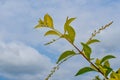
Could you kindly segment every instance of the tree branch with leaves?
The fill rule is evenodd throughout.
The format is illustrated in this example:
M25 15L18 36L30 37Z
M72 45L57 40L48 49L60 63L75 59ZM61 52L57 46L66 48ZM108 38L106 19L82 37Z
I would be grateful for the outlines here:
M113 70L110 65L109 60L113 58L115 58L115 56L111 55L107 55L100 59L96 58L94 58L94 61L91 57L92 51L92 47L91 49L90 45L101 41L98 41L100 40L93 38L103 30L110 26L113 22L113 21L109 23L104 26L103 26L99 29L94 31L91 36L88 40L87 42L81 42L82 49L78 49L80 48L76 46L74 42L75 42L76 34L75 30L74 29L71 24L76 18L71 18L67 17L66 20L65 24L64 25L64 31L62 34L59 30L55 29L54 24L52 17L48 14L45 14L44 19L40 19L37 25L38 26L35 26L36 29L41 28L49 28L49 30L43 35L45 36L54 35L58 37L57 39L53 39L53 40L45 44L46 45L48 45L60 39L64 39L68 41L77 51L77 52L73 50L69 50L65 51L61 54L56 62L57 65L52 69L50 74L47 76L45 80L49 80L49 78L53 75L55 71L59 69L59 67L62 63L66 61L70 58L76 55L80 55L87 60L87 63L88 61L90 65L84 67L79 70L78 71L75 75L76 76L78 76L88 72L94 71L99 73L103 75L103 77L107 80L120 80L120 69L119 69L116 71Z

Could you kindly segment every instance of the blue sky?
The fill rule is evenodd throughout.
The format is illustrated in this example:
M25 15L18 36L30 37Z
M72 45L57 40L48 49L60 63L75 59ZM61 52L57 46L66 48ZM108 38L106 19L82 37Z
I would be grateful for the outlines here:
M77 17L77 19L71 24L74 26L77 33L76 37L76 45L80 47L79 43L83 41L86 41L93 31L106 24L110 22L110 21L114 21L114 23L110 27L99 34L96 38L97 38L101 41L99 44L95 44L95 46L92 46L93 50L93 56L100 58L105 55L109 54L113 54L118 58L111 60L111 66L115 69L119 68L120 66L119 62L120 58L119 54L120 50L120 46L119 48L120 42L120 36L119 38L120 32L119 33L120 27L119 28L120 23L120 0L0 0L0 80L44 80L45 76L49 73L51 69L55 64L55 62L60 54L64 51L69 49L73 49L73 47L63 40L60 40L48 46L44 46L44 43L51 41L51 37L44 37L43 35L45 30L44 29L40 30L36 30L32 28L38 23L39 18L43 18L43 16L47 13L48 13L53 17L55 25L56 28L62 31L63 31L63 25L67 16L72 17ZM50 80L62 80L60 79L69 80L90 80L98 73L94 73L90 74L89 73L82 76L75 77L74 74L81 68L87 65L89 65L81 56L77 56L72 58L63 64L60 68L53 76Z

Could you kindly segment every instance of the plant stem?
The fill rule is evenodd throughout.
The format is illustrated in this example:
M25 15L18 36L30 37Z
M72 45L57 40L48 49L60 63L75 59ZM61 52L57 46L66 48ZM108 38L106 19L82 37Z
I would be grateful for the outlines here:
M69 41L70 40L66 39L69 43L72 43L71 44L79 53L80 54L91 64L91 65L97 69L99 73L100 73L107 79L109 78L103 75L105 74L93 63L89 60L79 48L74 44Z

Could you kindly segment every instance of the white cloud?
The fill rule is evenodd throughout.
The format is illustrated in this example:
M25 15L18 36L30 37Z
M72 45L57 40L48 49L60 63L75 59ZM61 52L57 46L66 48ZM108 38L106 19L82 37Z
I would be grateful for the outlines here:
M39 52L32 48L23 44L19 43L6 43L0 42L0 56L1 54L0 59L0 75L5 77L12 78L18 80L33 80L33 79L37 80L41 79L42 80L45 76L53 64L51 62L49 58L39 53Z

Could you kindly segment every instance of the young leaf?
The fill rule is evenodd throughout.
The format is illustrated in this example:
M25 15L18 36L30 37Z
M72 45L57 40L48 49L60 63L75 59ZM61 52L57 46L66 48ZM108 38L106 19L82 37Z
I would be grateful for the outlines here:
M95 63L97 66L100 65L100 60L97 58L95 62Z
M108 55L104 57L103 57L100 63L102 64L104 62L110 59L111 59L116 57L112 55Z
M77 18L72 18L68 19L68 16L64 25L64 32L65 34L67 30L67 26L69 26L71 22L75 20Z
M84 51L86 57L90 60L90 56L92 51L91 49L87 44L81 43L83 47L83 51Z
M77 76L91 71L95 71L95 70L89 67L85 67L81 69L76 73L75 77L76 76Z
M58 59L57 63L56 61L57 64L61 61L70 56L73 56L77 54L73 51L66 51L62 53Z
M77 18L72 18L68 19L67 17L65 25L69 25L70 23L76 19Z
M90 40L85 44L89 45L93 43L100 42L100 41L96 39L91 39L93 40Z
M52 35L61 36L61 34L58 34L60 33L54 30L50 30L48 31L43 35L45 36Z
M45 27L44 22L40 19L38 22L40 23L36 26L34 27L37 28Z
M47 13L44 17L44 22L47 27L54 28L53 21L52 17L48 14Z

